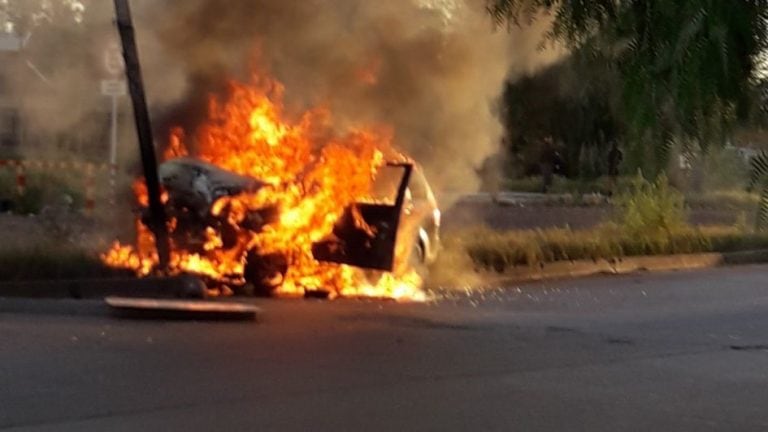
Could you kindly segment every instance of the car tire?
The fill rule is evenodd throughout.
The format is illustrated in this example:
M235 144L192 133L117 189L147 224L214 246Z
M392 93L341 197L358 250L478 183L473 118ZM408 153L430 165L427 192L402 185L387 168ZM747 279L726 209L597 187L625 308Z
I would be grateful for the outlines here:
M413 242L412 249L408 258L407 265L402 268L394 271L395 277L401 277L411 271L415 271L424 283L429 273L425 258L425 250L421 240L417 238ZM373 286L377 285L384 274L389 273L381 270L364 270L364 275L366 282Z
M422 280L422 283L426 281L429 273L429 269L426 260L426 250L421 240L417 238L413 242L412 250L411 251L408 262L408 271L415 271Z
M252 286L253 294L257 296L271 296L280 286L283 282L288 269L288 263L286 257L280 254L273 254L261 255L254 251L251 251L247 254L244 274L246 282Z

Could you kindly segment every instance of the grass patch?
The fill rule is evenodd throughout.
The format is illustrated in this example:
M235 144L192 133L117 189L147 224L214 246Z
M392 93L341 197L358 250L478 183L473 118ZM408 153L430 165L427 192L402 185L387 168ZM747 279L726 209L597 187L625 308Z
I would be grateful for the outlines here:
M475 270L502 272L517 266L536 266L559 261L614 259L633 256L686 254L712 252L730 252L761 249L768 249L768 233L749 232L737 227L716 226L695 228L683 227L667 232L661 232L645 235L631 234L616 224L607 224L590 230L553 229L499 232L484 228L475 228L456 234L445 240L447 249L464 253L472 263Z
M620 192L629 188L634 177L628 176L619 177L616 182L615 188L612 186L610 178L606 176L595 179L572 179L560 176L554 176L552 185L547 193L554 194L571 194L575 195L588 194L598 194L607 195L611 193ZM504 189L508 191L538 193L542 191L542 187L543 181L541 176L523 177L525 178L506 179L503 183Z
M690 207L706 208L730 210L756 211L760 198L758 193L748 192L743 188L735 187L722 189L710 188L706 192L700 193L691 192L685 194L685 204ZM590 180L571 179L555 176L549 194L555 195L568 194L574 195L577 201L580 195L598 194L607 196L612 192L619 195L633 189L636 178L631 176L624 176L617 179L615 190L611 190L610 178L606 177ZM504 180L504 191L538 193L542 191L542 180L540 176Z
M568 228L501 232L483 228L477 228L458 234L455 239L446 240L447 249L454 248L453 254L465 254L475 270L503 272L515 266L537 266L552 262L563 261L613 259L630 256L667 255L712 252L730 252L760 249L768 249L768 233L748 230L744 217L734 226L693 227L687 223L686 197L669 185L666 177L661 176L651 183L639 174L630 179L613 201L616 210L613 221L588 230L575 231ZM732 195L732 199L753 200L752 196Z
M729 190L717 190L702 194L691 194L686 196L685 203L691 207L733 210L738 210L756 212L760 199L759 194L737 189Z

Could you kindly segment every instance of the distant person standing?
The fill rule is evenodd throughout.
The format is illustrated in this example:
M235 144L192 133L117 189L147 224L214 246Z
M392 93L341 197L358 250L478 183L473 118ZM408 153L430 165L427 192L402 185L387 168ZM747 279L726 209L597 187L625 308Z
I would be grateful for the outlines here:
M542 177L542 193L547 193L551 187L553 182L553 175L556 167L558 156L553 144L553 141L551 137L546 137L543 141L543 145L540 160L540 169Z
M610 186L609 194L614 194L617 182L617 178L619 174L619 166L623 159L623 155L621 151L618 147L616 142L614 141L608 154L608 172L610 183L609 188Z

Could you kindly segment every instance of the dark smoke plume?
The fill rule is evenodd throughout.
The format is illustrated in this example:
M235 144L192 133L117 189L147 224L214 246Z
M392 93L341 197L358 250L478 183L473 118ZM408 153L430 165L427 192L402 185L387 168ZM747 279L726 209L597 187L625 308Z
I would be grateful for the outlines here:
M262 62L286 87L286 100L298 109L319 104L327 105L342 124L370 123L392 125L396 144L422 163L439 190L470 192L477 186L475 171L486 157L498 150L502 129L492 109L506 77L526 73L553 60L561 53L539 49L546 26L495 32L480 0L399 0L380 2L361 0L308 0L304 1L260 0L217 1L213 0L157 1L143 0L139 17L145 39L144 47L150 89L162 105L159 127L192 126L203 117L209 92L217 92L227 77L246 79L252 53L258 48Z
M548 25L545 19L525 29L495 30L481 0L302 0L132 0L149 101L158 139L164 142L172 126L181 126L190 131L204 118L208 96L220 92L227 78L247 79L254 52L260 51L260 61L285 86L288 105L297 111L322 103L331 109L340 125L367 123L390 125L394 131L395 143L423 164L437 189L452 192L471 192L479 185L475 171L486 157L498 152L502 129L493 108L506 78L528 73L556 59L560 51L538 49ZM82 123L105 124L105 117L93 117L94 108L103 112L108 102L97 94L99 74L91 65L79 67L72 64L49 77L60 96L45 96L46 115L36 116L32 110L27 117L32 126L64 132L84 129ZM87 50L98 60L101 45L114 37L112 1L86 1L87 11L80 32L87 46L59 43L51 37L45 50L62 57ZM137 152L128 115L122 124L121 161ZM20 81L29 79L30 70L22 70ZM121 104L124 113L129 109L126 97Z

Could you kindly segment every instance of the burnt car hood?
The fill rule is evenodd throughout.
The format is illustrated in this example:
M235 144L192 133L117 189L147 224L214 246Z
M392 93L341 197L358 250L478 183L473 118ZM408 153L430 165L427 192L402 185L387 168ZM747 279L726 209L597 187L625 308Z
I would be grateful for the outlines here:
M348 207L331 232L322 240L313 244L312 252L316 260L386 271L392 271L395 264L395 249L401 212L409 180L414 166L409 163L392 163L388 165L404 168L394 205L365 203L355 203ZM265 182L249 177L236 174L195 158L185 157L168 160L159 166L159 175L162 186L169 194L169 205L182 206L201 214L207 214L214 202L224 196L232 196L247 192L255 192L266 186Z
M169 160L159 165L159 172L160 182L174 204L196 210L202 214L207 212L215 201L224 196L232 196L247 192L255 192L268 184L253 178L236 174L200 160L188 157Z

